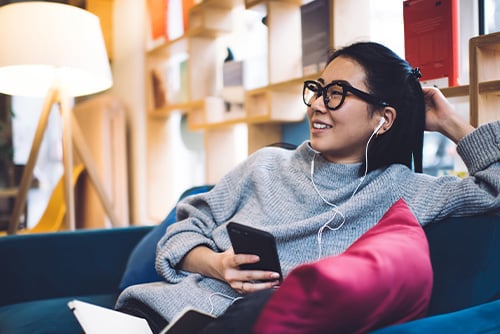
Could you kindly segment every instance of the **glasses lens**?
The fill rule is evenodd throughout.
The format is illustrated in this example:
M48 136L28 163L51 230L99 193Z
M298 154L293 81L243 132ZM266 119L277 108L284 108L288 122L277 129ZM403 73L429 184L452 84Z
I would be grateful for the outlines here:
M303 99L304 103L308 106L312 106L311 105L315 98L317 98L319 94L320 96L321 87L319 84L313 81L305 81L304 84L303 95Z
M327 86L326 97L325 102L327 103L327 107L334 110L338 108L339 108L343 101L344 93L344 88L340 85L336 84L332 84L332 85Z

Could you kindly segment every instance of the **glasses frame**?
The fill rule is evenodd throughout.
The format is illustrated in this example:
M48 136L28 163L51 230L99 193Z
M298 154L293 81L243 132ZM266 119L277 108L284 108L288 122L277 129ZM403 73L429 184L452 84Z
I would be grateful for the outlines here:
M339 80L333 81L325 86L322 86L318 81L312 80L304 80L303 92L302 96L303 98L303 102L307 105L305 106L311 107L312 103L309 103L305 98L305 93L308 85L314 85L318 87L318 91L313 98L316 99L322 96L325 107L330 110L337 110L343 105L345 98L349 92L365 101L365 102L382 107L387 107L391 105L377 97L353 87L347 81ZM338 86L342 88L342 92L341 99L338 105L332 108L328 105L330 98L325 94L331 86Z

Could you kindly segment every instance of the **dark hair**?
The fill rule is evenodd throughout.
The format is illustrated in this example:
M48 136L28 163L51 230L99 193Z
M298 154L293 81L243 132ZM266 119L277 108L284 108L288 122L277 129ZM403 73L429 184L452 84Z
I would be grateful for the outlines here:
M413 69L410 64L388 48L380 44L372 42L359 42L340 49L331 51L328 63L341 56L354 60L364 68L366 75L366 85L370 93L378 97L388 103L396 109L397 114L391 129L382 135L373 138L370 144L368 152L368 171L369 171L395 163L400 163L412 168L412 161L415 172L422 172L423 139L425 124L425 103L422 88L419 81L420 73L417 69ZM373 112L380 107L372 106L369 111ZM363 162L362 169L364 173L365 166Z

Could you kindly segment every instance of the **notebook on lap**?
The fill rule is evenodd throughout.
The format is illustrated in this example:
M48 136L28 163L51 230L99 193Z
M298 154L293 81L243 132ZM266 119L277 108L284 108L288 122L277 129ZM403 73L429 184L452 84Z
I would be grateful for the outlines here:
M145 319L137 317L114 310L77 300L68 301L68 307L70 308L80 324L85 334L107 334L111 333L130 334L152 334L152 331ZM192 334L197 333L215 318L211 315L189 308L184 308L179 314L170 324L161 331L161 334Z

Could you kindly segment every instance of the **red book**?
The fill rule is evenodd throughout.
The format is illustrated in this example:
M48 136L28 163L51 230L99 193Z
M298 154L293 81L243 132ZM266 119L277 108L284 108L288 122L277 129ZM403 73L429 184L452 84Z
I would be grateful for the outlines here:
M422 74L421 81L430 82L441 88L459 85L459 41L458 37L459 27L459 9L458 0L404 0L403 5L405 52L406 60L414 67L420 67Z
M168 0L147 0L147 5L150 22L151 28L151 36L153 40L164 37L168 39L167 28L167 20Z
M183 26L184 32L187 32L189 27L188 28L189 22L189 11L195 4L195 0L184 0L182 1L183 21Z

